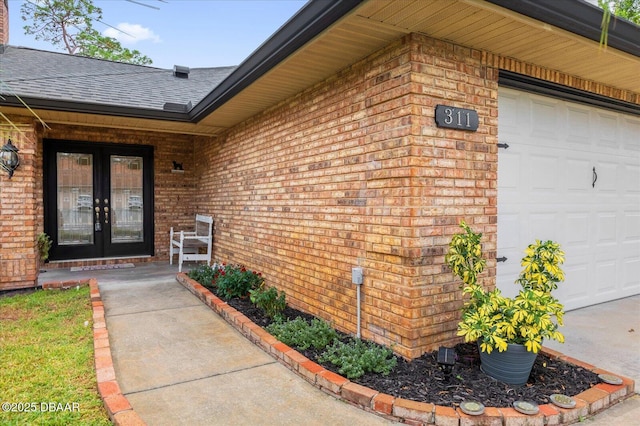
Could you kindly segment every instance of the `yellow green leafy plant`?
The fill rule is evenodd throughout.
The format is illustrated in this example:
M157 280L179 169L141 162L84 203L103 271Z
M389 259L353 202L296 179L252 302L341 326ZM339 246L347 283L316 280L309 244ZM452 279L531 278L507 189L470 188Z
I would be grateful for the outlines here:
M514 299L502 295L498 288L488 292L478 282L478 277L484 270L486 263L482 256L481 233L475 233L463 220L460 225L464 232L453 236L445 260L452 270L463 282L461 286L464 295L469 296L462 308L462 318L458 325L458 335L463 336L466 342L478 342L482 351L489 353L496 349L501 352L506 350L509 344L523 344L529 352L538 353L545 338L564 342L564 336L557 328L563 324L564 307L551 293L565 277L560 265L564 262L564 254L557 242L537 240L525 249L525 255L521 262L523 269L515 283L519 284L522 288Z

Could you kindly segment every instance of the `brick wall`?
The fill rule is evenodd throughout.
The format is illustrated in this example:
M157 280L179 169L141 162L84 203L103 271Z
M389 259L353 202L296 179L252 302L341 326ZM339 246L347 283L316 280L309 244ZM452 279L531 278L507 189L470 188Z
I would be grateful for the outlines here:
M339 329L350 332L356 331L356 288L351 282L351 266L362 265L365 271L362 310L362 337L393 345L398 353L413 358L427 350L453 341L460 304L458 285L442 265L444 250L460 219L465 219L487 235L487 251L495 251L497 72L483 65L481 53L414 35L401 39L384 50L230 131L221 141L198 152L198 204L216 215L215 257L221 260L241 263L264 272L268 283L286 291L289 303L331 321ZM441 103L477 109L483 120L477 133L438 129L434 123L434 107Z
M9 17L8 4L8 0L0 0L0 45L7 45L9 42Z
M39 154L39 143L37 135L37 126L32 120L19 117L8 117L14 125L6 124L0 125L0 146L5 144L9 138L19 150L20 165L10 180L5 170L0 169L0 290L11 288L25 288L34 286L37 277L36 238L42 227L42 210L41 206L42 192L42 180L38 178L42 175L41 160Z

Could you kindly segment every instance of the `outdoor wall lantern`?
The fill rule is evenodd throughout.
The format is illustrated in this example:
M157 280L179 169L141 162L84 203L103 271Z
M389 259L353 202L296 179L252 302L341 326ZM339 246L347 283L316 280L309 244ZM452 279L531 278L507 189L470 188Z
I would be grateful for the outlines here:
M1 147L0 152L0 164L4 170L8 173L10 179L15 171L19 165L19 161L18 150L12 143L11 139L9 138L6 144Z

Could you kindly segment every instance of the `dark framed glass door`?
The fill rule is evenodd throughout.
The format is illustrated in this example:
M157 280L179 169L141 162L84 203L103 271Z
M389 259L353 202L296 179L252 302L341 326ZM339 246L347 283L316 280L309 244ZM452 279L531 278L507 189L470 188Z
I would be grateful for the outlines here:
M147 255L153 255L153 148L145 146L98 144L45 140L44 170L45 186L45 231L54 241L49 255L52 260L58 260Z

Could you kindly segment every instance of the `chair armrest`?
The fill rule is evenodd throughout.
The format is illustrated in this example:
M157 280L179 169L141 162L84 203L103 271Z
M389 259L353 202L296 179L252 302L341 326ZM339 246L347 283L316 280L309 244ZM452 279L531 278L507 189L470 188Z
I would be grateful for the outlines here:
M173 231L173 228L171 228L170 233L170 238L172 242L172 244L179 246L183 240L188 239L193 239L197 237L195 232L187 231L181 231L177 232Z

